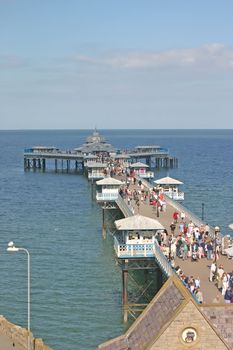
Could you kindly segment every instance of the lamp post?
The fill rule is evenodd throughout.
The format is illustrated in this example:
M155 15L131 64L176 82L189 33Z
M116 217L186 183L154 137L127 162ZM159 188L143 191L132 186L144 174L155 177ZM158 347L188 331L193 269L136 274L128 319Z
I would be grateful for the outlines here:
M220 231L220 228L217 226L216 225L214 229L215 235L215 258L216 270L217 272L217 235Z
M22 251L26 252L28 260L28 328L27 326L28 332L28 350L30 350L31 349L30 344L30 255L28 250L24 248L20 247L16 247L12 241L8 243L8 246L7 251L10 252L15 252Z
M204 221L204 203L202 203L202 221Z

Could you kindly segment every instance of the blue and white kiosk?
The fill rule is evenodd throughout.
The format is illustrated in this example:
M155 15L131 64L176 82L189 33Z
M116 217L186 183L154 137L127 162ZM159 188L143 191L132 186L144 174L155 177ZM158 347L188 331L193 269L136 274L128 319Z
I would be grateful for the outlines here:
M184 184L180 181L175 179L168 176L154 181L155 184L159 186L163 193L169 197L174 200L184 200L184 192L180 191L179 186Z
M115 226L118 231L114 237L114 247L117 257L121 259L136 258L155 257L156 248L155 245L158 246L156 235L160 229L160 231L164 231L164 227L156 220L138 214L126 218L115 221Z
M105 177L105 178L96 182L97 187L96 196L96 200L101 202L104 201L114 201L118 198L119 194L119 190L122 185L124 185L124 183L119 180L116 179L111 177Z

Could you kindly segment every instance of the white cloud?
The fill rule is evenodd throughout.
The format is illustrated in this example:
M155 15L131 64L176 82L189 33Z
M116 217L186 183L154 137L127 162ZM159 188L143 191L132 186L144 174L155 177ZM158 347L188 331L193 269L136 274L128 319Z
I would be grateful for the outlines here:
M185 67L208 68L215 67L213 68L233 69L233 48L227 48L223 45L218 43L213 43L196 48L174 49L173 50L149 52L133 52L125 54L114 54L99 58L82 55L78 55L72 58L76 61L90 64L105 65L117 68L134 69L169 67Z

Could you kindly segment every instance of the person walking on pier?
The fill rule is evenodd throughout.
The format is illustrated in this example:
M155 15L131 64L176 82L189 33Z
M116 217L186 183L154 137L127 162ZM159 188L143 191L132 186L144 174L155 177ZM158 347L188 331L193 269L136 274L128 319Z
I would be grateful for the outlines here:
M210 282L212 282L216 272L216 263L214 262L212 262L210 269L210 274L209 278Z
M175 223L177 223L179 218L179 214L176 210L173 214L173 219Z
M213 255L213 246L211 241L209 241L206 246L207 252L207 260L211 260Z
M174 236L175 231L176 227L175 223L173 221L170 226L172 236Z
M184 221L186 216L184 212L181 212L180 216L183 223L183 221Z
M224 272L223 266L221 265L220 265L217 271L217 281L218 289L221 290L223 286L223 282L222 279Z
M227 303L231 303L232 301L232 299L233 295L232 290L230 286L228 287L227 288L224 295L224 302Z
M194 293L198 302L198 303L202 304L203 302L203 297L202 293L199 288L197 288Z

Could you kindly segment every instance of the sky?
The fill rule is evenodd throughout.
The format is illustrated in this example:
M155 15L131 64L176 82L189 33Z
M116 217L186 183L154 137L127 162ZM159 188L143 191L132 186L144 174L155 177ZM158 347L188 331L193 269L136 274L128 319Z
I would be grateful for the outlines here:
M233 128L233 0L0 0L0 129L94 129L121 129L125 128L146 129Z

